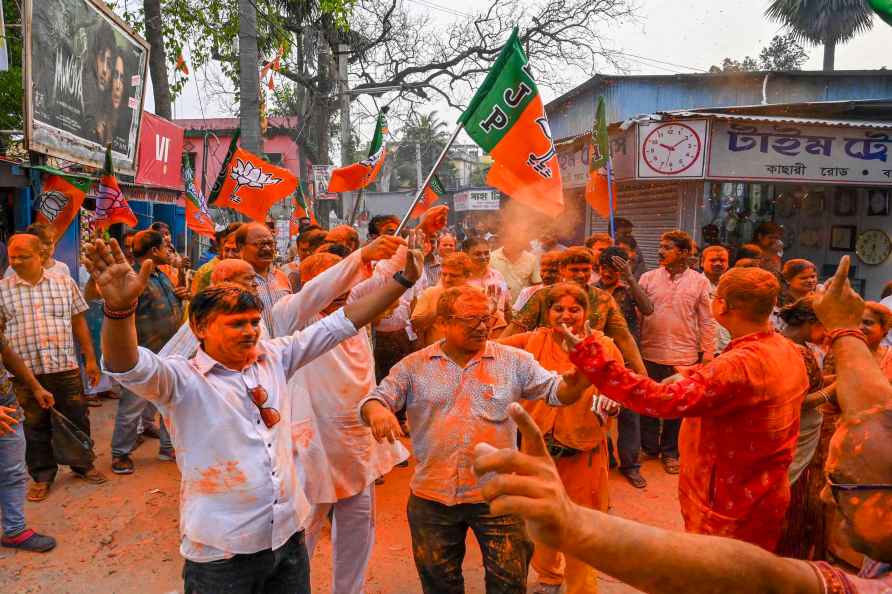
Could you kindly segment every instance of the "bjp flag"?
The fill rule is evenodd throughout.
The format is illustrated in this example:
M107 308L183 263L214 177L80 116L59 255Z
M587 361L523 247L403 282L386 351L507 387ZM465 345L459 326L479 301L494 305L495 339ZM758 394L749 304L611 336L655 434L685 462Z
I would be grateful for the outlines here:
M418 203L412 211L410 218L419 218L425 212L441 197L445 194L445 189L441 181L435 174L426 188L425 187L422 199Z
M137 227L137 218L131 209L120 188L114 173L110 144L106 152L106 158L104 171L99 183L98 194L96 202L94 225L99 230L105 229L113 224L120 223L130 227Z
M387 131L385 116L386 108L379 113L374 134L369 149L368 158L353 164L333 170L327 191L333 193L355 191L366 187L375 180L383 164L386 154L384 143L384 135Z
M44 224L52 230L56 238L61 237L79 212L87 192L92 184L92 180L67 175L60 171L46 168L42 170L49 174L44 177L42 191L37 200L36 221Z
M298 235L300 230L300 219L309 219L313 225L318 224L313 210L309 205L300 182L298 182L297 187L292 197L292 202L293 208L291 217L289 223L289 229L290 235Z
M297 176L287 169L270 164L258 156L242 148L237 148L230 159L225 163L221 175L223 179L215 205L221 207L228 207L244 214L253 220L263 223L271 206L293 193L297 185Z
M470 137L485 151L493 157L494 163L487 176L487 182L513 198L554 218L564 211L563 191L557 155L542 101L515 26L511 35L480 88L459 120Z
M606 116L606 106L603 96L599 96L596 113L596 119L593 126L591 143L589 149L589 176L585 189L585 198L588 204L604 219L609 219L611 207L610 195L616 196L615 181L612 188L608 182L607 168L610 164L609 140Z

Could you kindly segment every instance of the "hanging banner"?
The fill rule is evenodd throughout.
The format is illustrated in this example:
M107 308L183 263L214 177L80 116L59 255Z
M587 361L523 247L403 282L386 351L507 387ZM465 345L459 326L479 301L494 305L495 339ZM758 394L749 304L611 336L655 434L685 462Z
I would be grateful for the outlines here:
M337 200L337 194L328 192L328 186L332 172L337 168L333 165L312 165L312 169L313 181L317 200Z
M136 183L152 185L174 189L183 189L183 182L181 172L181 165L184 142L184 129L167 120L148 112L144 112L140 137Z
M110 144L115 171L134 175L145 87L149 48L147 42L136 34L100 0L24 0L25 139L27 149L101 169L104 164L106 149Z
M831 126L796 126L785 124L713 121L711 147L707 176L712 179L833 183L831 184L892 185L892 130Z

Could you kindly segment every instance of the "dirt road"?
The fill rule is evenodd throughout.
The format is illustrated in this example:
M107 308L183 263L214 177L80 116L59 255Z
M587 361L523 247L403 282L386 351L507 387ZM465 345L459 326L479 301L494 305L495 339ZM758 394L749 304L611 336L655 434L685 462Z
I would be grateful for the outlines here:
M135 452L136 474L118 477L110 472L109 445L116 403L104 400L104 405L91 411L98 456L97 467L109 476L109 483L96 487L74 478L67 469L61 471L48 500L38 504L28 503L26 509L29 526L58 538L59 546L50 554L40 555L0 549L0 592L62 594L162 594L182 592L182 560L178 552L179 536L177 531L179 476L175 464L157 461L157 441L150 440ZM396 469L377 490L377 539L367 586L367 594L413 594L421 592L411 553L410 540L405 514L410 469ZM614 472L610 478L612 513L662 527L681 529L674 477L667 476L656 461L647 461L643 471L650 484L646 490L636 491ZM330 542L324 538L312 562L313 591L319 594L330 592ZM479 550L470 536L464 574L468 594L483 594L483 574ZM607 577L601 577L601 594L629 593L635 591Z

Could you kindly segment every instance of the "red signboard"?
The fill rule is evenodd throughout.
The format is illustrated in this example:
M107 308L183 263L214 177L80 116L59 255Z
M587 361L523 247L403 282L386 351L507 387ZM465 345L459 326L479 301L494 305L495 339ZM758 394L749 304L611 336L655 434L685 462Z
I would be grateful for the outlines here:
M144 184L182 190L183 186L181 171L184 140L184 129L167 120L144 111L139 145L137 174L135 180L137 184Z

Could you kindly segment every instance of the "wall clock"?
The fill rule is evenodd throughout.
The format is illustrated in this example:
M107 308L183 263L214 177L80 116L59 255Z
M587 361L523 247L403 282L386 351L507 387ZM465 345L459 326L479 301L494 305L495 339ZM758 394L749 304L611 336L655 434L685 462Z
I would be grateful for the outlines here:
M892 241L884 230L876 229L870 229L862 232L858 237L856 243L856 253L859 259L866 264L871 265L879 265L886 261L892 251Z
M687 170L698 161L703 148L703 142L699 135L692 127L679 123L670 123L655 127L645 138L642 151L642 156L648 167L661 174L668 175L679 174Z

